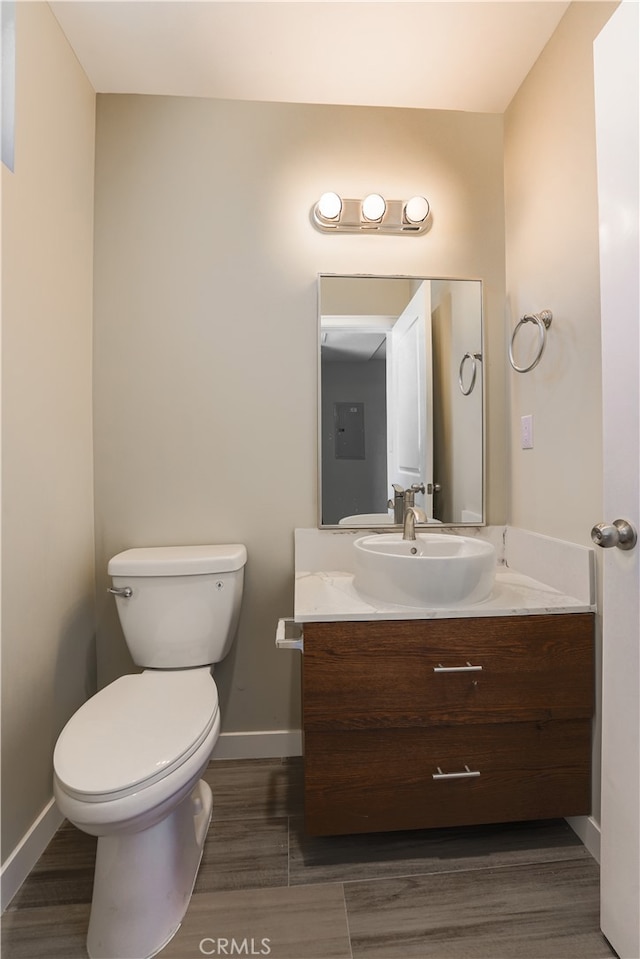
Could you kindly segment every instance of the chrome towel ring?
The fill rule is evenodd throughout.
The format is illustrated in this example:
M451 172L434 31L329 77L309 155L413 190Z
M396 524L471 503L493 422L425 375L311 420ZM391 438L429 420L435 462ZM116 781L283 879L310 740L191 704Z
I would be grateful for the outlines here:
M459 385L461 393L466 396L470 395L474 388L477 374L477 361L482 361L482 354L467 352L462 358L459 369ZM472 365L471 370L471 378L468 386L465 390L463 376L464 365L467 360L471 360Z
M549 310L544 310L539 313L531 314L526 314L520 319L513 332L509 347L509 358L511 365L516 372L523 373L533 370L538 364L542 356L546 343L546 333L552 321L552 312ZM537 353L532 363L525 367L521 367L516 364L513 354L513 347L517 332L527 322L537 323L539 336Z

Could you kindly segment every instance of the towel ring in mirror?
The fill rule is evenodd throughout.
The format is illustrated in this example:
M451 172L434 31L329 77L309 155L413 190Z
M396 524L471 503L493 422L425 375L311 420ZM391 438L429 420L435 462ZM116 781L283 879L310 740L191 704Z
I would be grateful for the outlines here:
M544 310L539 313L531 314L526 314L520 319L513 332L509 347L509 358L511 365L516 372L523 373L533 370L538 364L543 354L546 343L546 333L552 321L552 312L549 310ZM513 350L515 339L519 329L527 322L537 323L539 336L538 341L538 348L534 359L527 367L521 367L516 364L513 354Z
M467 352L462 358L459 369L459 385L461 393L465 396L470 395L474 388L477 374L477 361L482 361L482 354ZM471 360L471 378L468 386L465 390L463 376L464 365L467 360Z

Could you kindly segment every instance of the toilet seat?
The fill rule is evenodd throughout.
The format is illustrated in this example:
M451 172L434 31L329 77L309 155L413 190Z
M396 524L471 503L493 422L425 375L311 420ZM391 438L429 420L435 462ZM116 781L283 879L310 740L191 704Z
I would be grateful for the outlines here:
M219 711L217 690L209 668L177 671L149 671L120 678L89 699L71 718L60 735L54 753L54 770L60 786L70 796L86 802L106 802L130 795L166 777L186 762L198 749L210 733Z

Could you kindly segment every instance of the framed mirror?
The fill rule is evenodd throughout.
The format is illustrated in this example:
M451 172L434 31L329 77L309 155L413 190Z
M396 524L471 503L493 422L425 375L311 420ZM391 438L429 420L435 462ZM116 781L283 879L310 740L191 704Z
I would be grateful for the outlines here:
M319 527L387 527L394 524L394 490L415 488L415 505L425 511L428 525L484 525L484 398L482 281L426 277L321 274L318 279L319 328Z

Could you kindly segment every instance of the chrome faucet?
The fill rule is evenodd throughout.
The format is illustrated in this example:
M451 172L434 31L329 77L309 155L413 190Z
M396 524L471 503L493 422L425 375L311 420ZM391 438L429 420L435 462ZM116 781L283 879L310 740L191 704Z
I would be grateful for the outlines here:
M408 506L405 511L403 526L403 540L415 541L416 537L415 526L416 522L423 523L427 521L426 513L421 508L413 506Z

